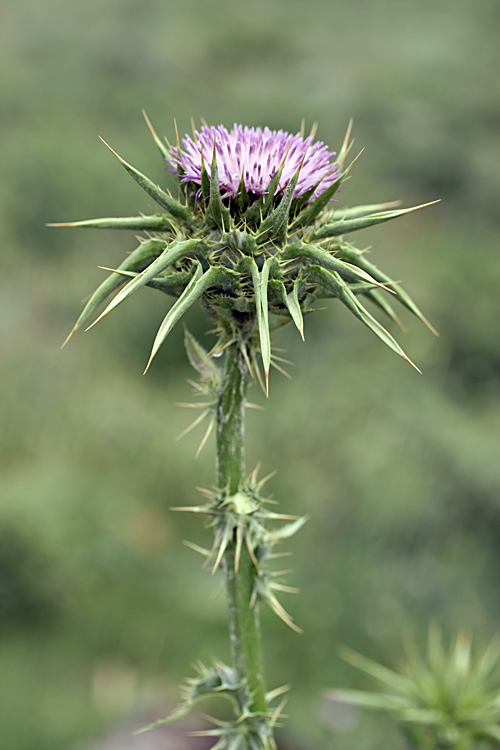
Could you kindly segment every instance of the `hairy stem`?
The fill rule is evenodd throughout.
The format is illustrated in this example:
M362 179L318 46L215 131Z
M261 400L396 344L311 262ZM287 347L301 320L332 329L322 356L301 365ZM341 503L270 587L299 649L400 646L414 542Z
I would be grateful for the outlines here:
M224 555L223 562L228 597L231 647L234 665L241 679L245 680L252 699L251 710L264 713L268 710L265 693L261 639L257 604L251 606L255 567L248 551L243 544L237 570L235 565L236 553L236 539L232 538ZM238 342L227 348L223 382L219 395L217 421L216 475L219 488L226 489L231 496L237 493L244 475L244 416L248 370Z

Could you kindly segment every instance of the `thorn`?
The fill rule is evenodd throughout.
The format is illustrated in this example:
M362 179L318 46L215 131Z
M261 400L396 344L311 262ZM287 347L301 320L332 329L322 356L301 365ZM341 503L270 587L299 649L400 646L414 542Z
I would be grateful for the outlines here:
M76 331L77 329L75 325L63 343L60 348L63 349L72 337Z
M152 136L157 146L162 154L166 159L165 152L165 148L162 143L154 129L144 109L141 111ZM168 149L172 149L166 138L167 145Z
M212 431L214 424L215 419L212 419L208 426L207 430L199 446L195 455L195 458L198 458L210 435Z
M177 154L178 158L180 156L180 152L181 150L179 137L178 132L176 119L174 117L174 124L176 139L177 150Z
M236 532L236 538L235 561L235 568L234 566L235 573L238 573L240 557L241 553L242 541L242 530L241 526L238 526Z
M175 438L175 443L181 439L199 424L201 423L207 414L206 409L202 414L197 417L192 423Z
M274 358L272 358L270 363L272 367L273 367L282 374L290 380L292 379L292 376L281 367L274 361Z
M273 354L271 354L273 360L274 358L274 360L288 365L293 366L293 362L290 361L280 357ZM275 351L277 351L276 348Z
M213 573L214 575L217 570L222 559L222 557L225 551L225 546L221 543L217 557L212 570L212 575Z
M92 327L93 327L105 316L106 312L104 311L94 322L85 329L85 332L89 331Z
M318 126L318 122L314 122L310 132L309 137L310 138L314 139L315 136L317 131Z
M274 470L267 475L256 484L256 487L259 492L264 485L264 484L272 478L278 473L278 470ZM260 468L260 464L259 463L258 468Z
M265 393L267 399L269 396L269 369L266 369L265 372Z
M193 136L193 139L196 145L198 145L197 134L196 132L194 119L192 116L190 119Z
M203 555L204 556L208 556L209 552L209 551L187 540L184 540L183 543L186 546Z
M349 172L353 166L360 157L364 151L364 147L353 160L346 169L343 174L344 178ZM347 152L346 155L347 157Z
M258 570L258 562L255 556L254 550L253 549L250 543L250 541L247 535L245 535L245 539L247 548L252 561L256 569Z
M422 372L405 354L403 358L403 359L409 363L419 374L422 374Z
M123 159L107 144L101 136L98 136L101 141L110 151L117 159L123 166L125 163Z
M305 134L305 118L302 118L301 122L300 133L302 140L304 140Z
M428 328L432 333L438 337L440 336L439 332L435 329L429 321L423 316L422 316L421 320Z
M63 223L46 223L45 226L48 227L73 227L78 223L76 222L65 222Z
M151 353L151 354L143 374L144 375L147 373L154 358L155 354Z
M344 152L347 152L349 139L351 134L353 123L353 118L350 118L348 125L348 126L340 152L342 154L344 154Z

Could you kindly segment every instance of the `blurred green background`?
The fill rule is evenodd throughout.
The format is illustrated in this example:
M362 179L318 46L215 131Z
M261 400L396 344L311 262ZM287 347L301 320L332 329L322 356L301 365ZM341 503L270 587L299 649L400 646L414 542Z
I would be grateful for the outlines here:
M229 658L225 602L210 596L221 582L199 569L199 557L181 544L185 537L206 544L207 534L198 518L169 512L169 506L197 503L195 487L213 482L213 441L193 460L202 431L174 442L192 415L174 404L191 399L181 325L172 334L146 377L141 374L168 299L145 289L88 334L78 334L62 352L58 349L81 309L79 303L104 277L97 265L114 266L135 243L131 234L45 228L44 223L147 212L150 202L96 138L99 133L126 159L160 183L173 186L142 120L143 107L159 132L173 138L173 117L184 133L190 117L228 126L236 122L297 131L302 117L319 123L318 138L338 150L351 115L357 148L366 148L341 196L342 206L399 199L406 205L442 198L441 204L356 236L361 247L373 244L372 259L403 283L441 334L439 340L407 315L408 335L396 334L423 377L395 356L336 302L307 320L305 344L290 326L276 340L294 363L292 382L275 373L264 413L251 411L248 422L248 469L262 460L264 473L279 469L269 486L285 513L310 514L309 524L292 540L294 572L289 578L303 593L284 602L305 633L299 637L266 611L262 615L270 686L293 683L285 732L297 746L364 750L403 747L391 726L377 716L340 716L318 697L326 686L358 687L368 683L337 656L341 643L393 665L401 652L401 636L411 627L421 639L431 618L442 622L446 632L468 628L481 644L497 632L500 613L500 256L498 249L500 174L500 6L497 0L308 0L85 0L6 0L0 10L1 139L0 226L2 253L1 333L0 668L0 738L5 750L63 750L96 736L128 717L155 713L176 702L178 686L194 658ZM205 343L207 324L198 310L188 315L188 327ZM255 387L250 400L265 404Z

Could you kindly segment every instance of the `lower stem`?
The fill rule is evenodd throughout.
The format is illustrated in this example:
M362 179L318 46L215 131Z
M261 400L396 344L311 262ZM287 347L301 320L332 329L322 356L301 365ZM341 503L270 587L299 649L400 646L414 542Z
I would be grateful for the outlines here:
M234 665L240 679L244 681L251 696L251 710L260 713L267 712L265 692L261 638L257 602L252 606L252 598L255 567L248 551L243 543L236 570L236 540L235 535L228 545L223 560L228 600L231 649ZM239 344L235 343L227 348L223 381L219 394L217 420L216 474L218 487L232 495L236 494L244 477L244 418L248 369Z

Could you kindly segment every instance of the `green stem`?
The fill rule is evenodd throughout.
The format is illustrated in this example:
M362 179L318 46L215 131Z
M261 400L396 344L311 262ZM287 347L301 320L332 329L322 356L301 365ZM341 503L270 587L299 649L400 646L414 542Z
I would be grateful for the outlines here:
M237 571L235 567L236 539L232 538L224 555L223 562L228 597L231 647L234 665L240 678L244 681L252 698L251 711L263 713L267 712L265 693L261 639L257 602L252 608L251 603L255 568L246 546L242 548ZM216 474L218 487L227 490L231 496L236 494L244 477L244 418L248 370L238 342L227 348L223 382L219 394L217 418Z

